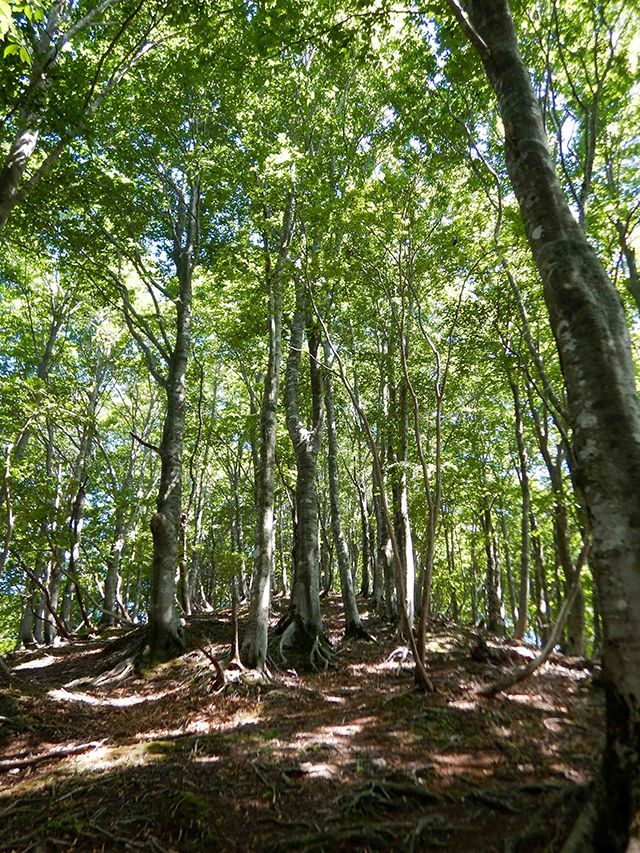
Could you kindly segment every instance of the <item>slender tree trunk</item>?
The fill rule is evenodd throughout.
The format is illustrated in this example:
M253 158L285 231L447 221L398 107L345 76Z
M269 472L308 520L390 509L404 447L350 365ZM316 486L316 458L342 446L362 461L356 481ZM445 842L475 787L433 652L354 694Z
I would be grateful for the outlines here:
M2 232L13 209L18 201L18 194L26 169L38 143L40 132L39 127L43 108L46 104L49 75L59 53L59 47L54 44L63 16L64 4L56 1L50 8L44 29L34 48L34 60L27 89L27 102L20 108L18 129L0 172L0 232Z
M186 395L186 379L191 337L192 307L192 282L199 249L199 203L200 187L197 178L190 187L188 199L180 196L173 254L179 286L179 297L176 301L176 334L165 385L166 410L160 447L161 473L155 514L150 523L153 541L153 557L151 577L151 593L149 606L150 654L152 660L160 660L171 656L182 649L183 642L178 623L176 604L176 578L182 509L182 472Z
M514 633L514 640L522 640L526 632L528 611L529 575L529 516L531 503L528 470L528 462L525 441L519 387L510 377L509 382L514 402L515 433L519 464L519 476L521 491L521 542L520 581L518 605L518 616Z
M67 577L62 611L61 616L63 623L70 625L72 606L72 597L75 592L83 622L87 630L94 630L84 602L80 585L81 555L82 532L84 520L84 510L86 494L86 479L80 485L74 504L70 521L70 528L72 535L72 546L69 552L67 567Z
M495 537L490 506L486 498L482 516L486 561L486 579L485 583L486 605L486 622L487 628L490 632L498 634L503 632L504 626L501 616L501 604L500 571L495 544Z
M358 486L358 490L361 526L361 559L362 573L360 594L364 597L369 597L370 591L371 571L370 573L371 553L367 508L366 483L363 478Z
M500 512L500 524L502 535L503 549L508 598L510 611L509 612L513 625L516 626L515 589L511 562L510 547L507 526L504 512Z
M374 483L374 507L376 519L376 566L377 570L374 580L374 601L376 612L381 615L385 615L392 620L397 616L389 595L393 593L389 582L392 576L392 568L390 560L389 541L383 518L380 497Z
M363 629L356 599L349 563L349 555L347 543L343 532L340 511L340 483L338 463L338 440L331 374L327 374L325 381L325 401L328 447L327 457L330 501L331 526L339 570L341 593L345 618L345 637L361 635ZM333 360L329 344L325 340L324 347L325 363L331 368Z
M548 638L551 628L552 619L551 602L545 564L543 544L541 540L541 534L535 513L531 512L530 517L531 538L535 567L540 634L544 643Z
M341 379L355 409L364 431L368 447L373 459L375 482L381 501L381 509L386 529L390 539L396 584L398 590L402 629L406 631L415 665L415 679L422 689L432 691L433 687L418 649L412 623L408 620L406 608L406 592L404 588L404 575L402 563L384 488L384 477L377 445L368 419L359 401L357 393L347 378L343 362L331 341L327 328L314 303L314 308L338 365Z
M524 226L541 279L565 379L573 429L576 475L586 501L592 535L591 558L595 572L603 624L603 666L607 706L607 739L595 807L598 816L592 842L600 849L625 850L631 832L637 837L640 812L640 556L640 415L628 329L621 300L591 246L573 217L553 168L539 104L518 49L514 26L506 0L478 0L467 5L475 35L470 33L497 96L504 129L507 169L520 207Z
M622 221L618 219L615 223L621 249L627 269L627 274L626 286L628 291L633 298L636 309L640 312L640 283L637 266L635 249L629 244L627 229Z
M122 580L121 573L126 541L129 532L134 526L140 510L140 502L143 494L142 489L138 487L138 497L131 506L127 501L133 481L134 471L138 457L137 449L138 443L134 441L132 448L126 473L120 490L121 494L115 510L113 536L108 559L104 586L103 609L100 620L100 626L108 626L113 624L118 606L119 592ZM140 474L139 485L141 487L148 457L146 453L143 457ZM129 589L125 588L125 600Z
M293 228L293 196L289 195L285 208L277 263L272 271L268 252L269 248L265 238L266 276L269 293L269 356L265 377L261 416L261 437L257 495L257 518L255 558L248 623L241 650L243 664L262 671L266 668L268 632L274 545L274 490L276 455L276 426L282 342L282 291L284 270Z
M87 421L83 429L73 469L71 481L70 501L67 505L66 527L70 530L71 545L67 553L58 557L52 570L50 593L51 604L57 609L60 588L64 576L63 598L60 616L63 624L68 626L71 618L74 588L80 605L81 599L78 581L78 573L80 569L80 551L84 510L85 492L89 460L94 440L94 422L106 369L106 360L97 363L95 380L90 395L86 416ZM90 628L90 622L86 617L82 604L83 620ZM55 627L49 626L50 635L55 632Z
M372 556L373 574L373 588L372 592L373 602L373 608L376 613L382 613L384 608L384 576L381 555L381 540L383 532L381 525L379 506L379 502L376 498L375 489L375 485L372 497L372 510L371 537L373 552Z
M324 424L324 392L318 359L319 337L316 330L310 327L307 317L307 307L301 284L297 283L296 309L291 329L290 346L286 372L285 395L287 429L294 448L297 473L295 494L297 523L295 532L296 568L291 595L291 623L282 635L281 647L300 645L304 648L311 646L310 660L313 665L326 663L322 652L323 635L319 592L320 570L317 506L317 460ZM312 407L312 428L306 427L301 419L298 400L301 354L305 324L307 329Z

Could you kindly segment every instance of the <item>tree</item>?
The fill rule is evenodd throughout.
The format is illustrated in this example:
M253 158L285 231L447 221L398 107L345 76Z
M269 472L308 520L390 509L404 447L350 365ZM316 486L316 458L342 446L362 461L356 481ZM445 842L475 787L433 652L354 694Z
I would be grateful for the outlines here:
M290 190L286 196L281 229L277 230L270 228L267 221L263 238L266 286L269 300L268 330L269 334L269 350L261 410L261 432L259 469L257 475L257 517L255 559L248 626L242 645L242 655L246 664L259 670L264 670L267 656L269 614L274 541L274 494L276 435L276 416L278 404L279 378L282 355L282 295L283 281L294 224L294 193ZM270 252L274 239L276 244L276 256L273 265Z

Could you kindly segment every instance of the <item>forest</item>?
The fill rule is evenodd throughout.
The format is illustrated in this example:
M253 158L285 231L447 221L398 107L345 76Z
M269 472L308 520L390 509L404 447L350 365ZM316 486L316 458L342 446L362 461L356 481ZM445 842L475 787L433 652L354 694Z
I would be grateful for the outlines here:
M222 0L0 0L0 850L267 850L638 851L640 844L640 292L636 254L640 241L640 10L634 0Z

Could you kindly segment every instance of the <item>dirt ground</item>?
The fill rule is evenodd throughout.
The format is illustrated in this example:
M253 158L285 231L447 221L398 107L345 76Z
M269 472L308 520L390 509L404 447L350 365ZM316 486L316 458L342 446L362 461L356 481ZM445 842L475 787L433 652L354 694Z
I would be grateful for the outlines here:
M557 657L510 693L491 699L478 698L476 689L504 674L508 664L478 662L471 657L472 632L445 626L436 627L429 636L428 652L436 693L413 692L413 668L389 625L365 613L375 643L359 641L340 646L341 614L337 598L323 601L327 633L338 652L335 669L319 673L281 669L267 685L240 680L218 691L215 668L198 649L145 675L115 671L105 684L95 684L95 676L114 660L113 643L97 637L62 646L12 655L7 662L15 677L0 695L0 851L123 850L192 851L351 851L358 850L531 851L559 849L581 804L600 752L603 727L603 699L588 667ZM216 658L226 653L234 631L230 613L193 619L189 631Z

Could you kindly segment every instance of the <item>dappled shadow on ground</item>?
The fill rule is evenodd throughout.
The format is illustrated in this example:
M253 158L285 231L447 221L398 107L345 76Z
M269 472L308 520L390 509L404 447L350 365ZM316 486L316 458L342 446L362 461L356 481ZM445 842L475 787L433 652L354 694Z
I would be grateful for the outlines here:
M99 687L82 679L94 676L105 644L99 641L16 657L12 664L21 682L9 691L14 710L7 717L12 727L0 758L0 850L128 849L183 850L431 850L473 851L558 849L596 762L602 724L601 700L586 672L548 665L509 696L478 700L473 689L500 673L499 668L470 660L468 632L443 628L430 637L429 654L437 692L431 696L413 692L412 666L397 653L392 629L372 618L369 625L379 643L350 643L337 655L338 669L325 673L282 672L268 685L238 683L217 694L213 690L215 675L206 657L196 650L143 678L134 676ZM228 613L220 619L196 619L199 642L210 636L212 653L222 654L233 633ZM334 641L342 629L338 602L325 601L328 630Z

